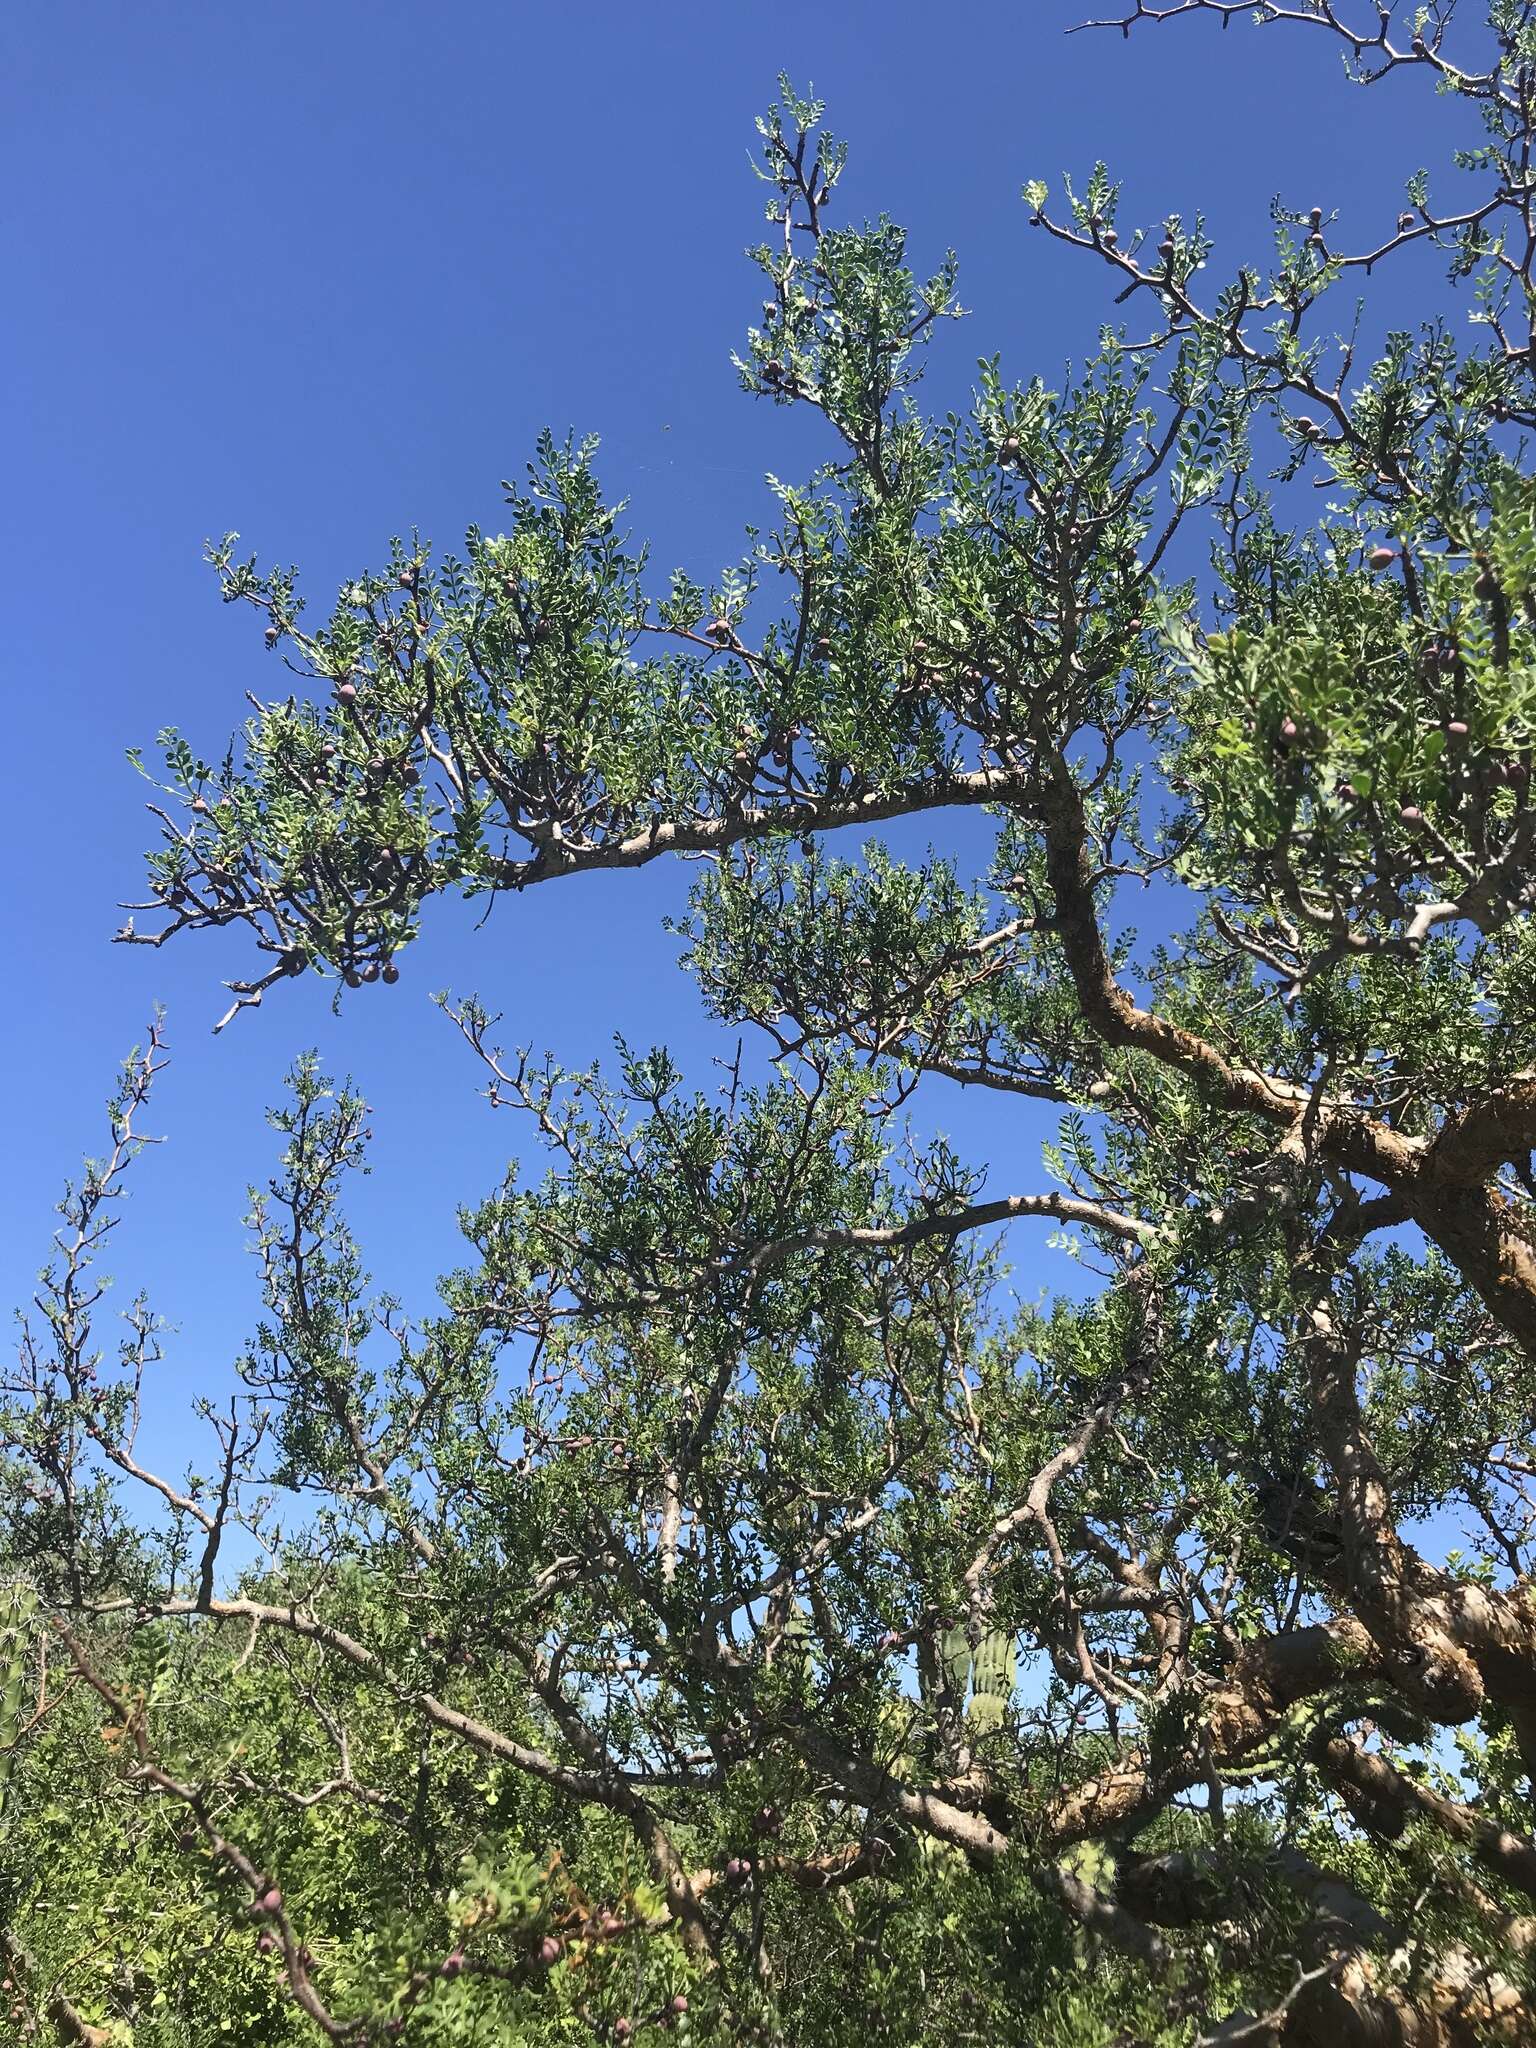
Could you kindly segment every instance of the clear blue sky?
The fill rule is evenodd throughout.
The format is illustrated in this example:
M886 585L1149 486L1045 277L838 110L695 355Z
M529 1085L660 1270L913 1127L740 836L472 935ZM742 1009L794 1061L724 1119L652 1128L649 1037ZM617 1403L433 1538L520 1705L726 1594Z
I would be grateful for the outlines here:
M739 393L727 360L760 297L743 252L762 216L745 155L779 69L815 86L853 147L844 210L903 219L920 266L955 245L971 321L947 334L930 372L933 405L963 402L975 356L996 349L1020 376L1083 352L1110 306L1101 275L1028 231L1020 182L1107 159L1127 186L1127 219L1207 208L1223 260L1266 252L1270 195L1343 209L1346 240L1386 228L1405 173L1446 148L1421 81L1351 93L1321 36L1186 22L1132 39L1063 35L1079 10L1068 1L739 5L739 0L573 8L476 0L266 0L258 7L77 0L70 7L9 7L0 30L0 156L4 201L5 693L5 1121L0 1299L21 1301L43 1256L57 1184L102 1134L98 1102L156 1000L165 1002L174 1061L158 1103L169 1144L146 1163L111 1268L181 1324L160 1407L173 1436L187 1391L218 1385L255 1309L255 1271L240 1249L244 1187L273 1157L260 1114L291 1055L310 1043L357 1076L376 1106L376 1173L355 1209L375 1273L415 1303L455 1250L454 1205L487 1189L524 1134L475 1099L476 1074L425 992L450 983L508 1011L507 1033L578 1062L606 1052L616 1027L643 1044L666 1039L702 1079L713 1044L659 921L687 886L679 868L535 891L471 939L467 913L440 905L395 989L363 989L334 1020L318 983L289 991L214 1040L220 981L249 956L206 936L158 952L110 946L118 899L135 894L149 822L124 750L172 722L215 757L255 692L279 685L253 615L220 607L202 539L234 527L263 559L298 562L316 604L412 525L448 547L471 519L498 525L498 480L519 470L543 424L602 433L601 468L663 572L677 560L704 574L738 553L743 523L766 512L763 470L803 471L816 444ZM947 1090L924 1111L993 1163L995 1190L1040 1186L1038 1120ZM1018 1244L1021 1284L1042 1278L1037 1238Z

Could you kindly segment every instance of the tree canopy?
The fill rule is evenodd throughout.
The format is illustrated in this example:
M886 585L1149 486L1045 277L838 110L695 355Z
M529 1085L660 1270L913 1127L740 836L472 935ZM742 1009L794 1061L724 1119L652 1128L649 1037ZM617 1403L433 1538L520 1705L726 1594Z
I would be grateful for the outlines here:
M251 608L288 675L213 767L163 733L148 893L120 937L144 945L233 924L254 954L225 1017L277 1011L291 977L390 983L441 893L495 898L482 945L504 943L526 888L693 855L686 961L716 1016L756 1027L764 1056L698 1094L661 1050L578 1073L504 1038L473 996L442 1008L546 1159L464 1211L465 1262L420 1315L374 1285L344 1211L370 1137L366 1101L301 1057L273 1119L280 1159L249 1215L266 1302L198 1473L151 1471L136 1448L162 1341L147 1303L106 1334L97 1275L164 1055L159 1026L125 1066L103 1154L75 1184L1 1404L0 1794L6 1995L18 2039L94 2043L584 2043L1463 2044L1536 2034L1536 1470L1536 588L1535 9L1501 0L1458 42L1447 4L1408 20L1344 0L1136 0L1127 38L1183 13L1320 33L1362 87L1424 88L1482 122L1447 194L1415 172L1394 225L1354 250L1326 208L1277 202L1270 259L1226 266L1198 216L1131 225L1109 172L1023 191L1029 220L1103 271L1107 326L1073 378L1014 383L986 356L966 416L923 412L922 351L960 311L952 256L924 277L894 222L839 220L844 148L788 82L759 126L764 304L734 363L746 395L822 415L827 457L708 589L680 574L659 594L584 441L543 439L497 535L471 528L457 556L401 539L310 625L293 574L212 547L222 597ZM1059 1110L1036 1186L1001 1191L907 1111L931 1076ZM1442 253L1472 321L1466 344L1439 318L1367 345L1373 275L1423 242ZM878 827L965 810L986 821L989 860L900 859ZM1007 1289L1004 1253L1041 1230L1080 1259L1084 1284L1025 1307Z

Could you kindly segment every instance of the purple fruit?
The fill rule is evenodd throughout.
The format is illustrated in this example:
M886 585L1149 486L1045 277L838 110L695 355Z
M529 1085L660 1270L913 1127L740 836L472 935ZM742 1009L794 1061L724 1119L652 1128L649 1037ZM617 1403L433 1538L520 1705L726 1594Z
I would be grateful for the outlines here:
M1465 737L1470 729L1465 721L1454 719L1446 722L1444 729L1449 736L1456 737Z
M1423 813L1418 807L1411 805L1405 805L1401 809L1399 814L1402 822L1412 825L1422 822Z
M280 1889L274 1885L266 1889L258 1901L259 1910L271 1914L281 1910L283 1901Z
M613 2037L615 2041L623 2042L629 2040L633 2030L631 2021L627 2018L622 2016L615 2020L613 2027Z
M391 961L383 965L382 972L382 980L387 984L393 985L399 978L399 968Z
M674 1996L670 2003L670 2009L676 2015L681 2015L689 2011L689 2002L686 1996L680 1993Z
M269 648L275 647L281 636L280 629L274 624L267 627L264 633L264 643Z
M1384 570L1390 568L1397 559L1397 551L1387 545L1380 545L1372 549L1368 557L1369 566L1374 570Z
M267 1932L263 1932L258 1939L258 1952L263 1955L269 1955L275 1950L276 1943L272 1935Z
M551 1968L560 1960L563 1952L563 1943L556 1937L547 1934L541 1942L537 1951L537 1959L542 1967Z
M335 693L339 701L345 704L350 704L355 701L358 693L356 684L349 679L341 682L337 685Z
M1293 718L1287 717L1282 722L1279 729L1281 739L1287 741L1293 740L1297 737L1299 728Z
M446 1956L439 1968L439 1975L448 1979L454 1978L463 1971L465 1960L462 1950L455 1949Z

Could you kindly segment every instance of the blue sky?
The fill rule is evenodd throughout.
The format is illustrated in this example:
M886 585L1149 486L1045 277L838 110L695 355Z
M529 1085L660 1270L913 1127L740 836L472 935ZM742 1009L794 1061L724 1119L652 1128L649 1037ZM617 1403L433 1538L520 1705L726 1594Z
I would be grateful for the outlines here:
M687 889L680 867L535 891L471 937L472 913L441 905L394 989L365 988L333 1019L319 984L289 990L215 1040L221 976L242 971L244 949L206 936L159 952L110 946L118 899L135 894L150 821L124 751L173 723L215 758L254 692L279 686L254 615L221 607L201 542L232 527L264 561L297 562L316 605L413 525L447 548L470 520L499 525L499 479L518 472L543 424L602 434L601 472L664 572L677 561L704 575L739 553L744 523L767 515L763 471L799 474L817 457L815 437L740 394L728 360L760 298L744 247L757 236L762 201L745 156L779 70L814 86L852 148L844 213L887 211L908 225L919 267L956 246L969 322L942 337L930 374L933 408L964 402L976 356L1000 350L1008 374L1051 373L1088 347L1111 306L1101 275L1029 231L1019 185L1107 158L1136 220L1205 208L1219 240L1212 271L1267 251L1269 197L1340 208L1348 243L1388 229L1404 176L1447 150L1421 81L1354 93L1321 36L1187 22L1132 38L1067 35L1073 4L676 4L641 7L273 0L258 8L78 0L72 8L10 8L0 29L0 164L6 196L4 374L7 775L4 1051L9 1097L0 1203L0 1298L21 1301L43 1256L58 1183L102 1134L99 1100L155 1002L166 1004L172 1056L155 1123L170 1141L146 1163L111 1265L124 1294L142 1283L183 1332L164 1371L160 1428L178 1440L187 1393L216 1387L255 1311L255 1269L240 1249L244 1188L275 1156L261 1111L299 1048L354 1073L376 1107L375 1175L352 1206L375 1274L416 1305L456 1251L453 1206L486 1190L525 1135L476 1099L477 1073L426 993L449 984L507 1012L506 1034L576 1063L607 1053L613 1032L670 1045L701 1080L717 1047L660 923ZM923 1116L993 1163L995 1190L1039 1187L1039 1120L951 1090L925 1096ZM1418 317L1433 271L1408 267L1381 288L1395 317ZM1047 1272L1040 1236L1019 1242L1020 1284L1031 1289Z

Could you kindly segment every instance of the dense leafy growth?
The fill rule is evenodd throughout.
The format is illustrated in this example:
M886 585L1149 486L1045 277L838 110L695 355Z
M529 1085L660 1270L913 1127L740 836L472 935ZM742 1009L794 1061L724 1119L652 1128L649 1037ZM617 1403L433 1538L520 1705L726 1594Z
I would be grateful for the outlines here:
M421 1321L373 1290L342 1210L368 1138L366 1105L301 1060L277 1123L282 1163L251 1212L268 1304L198 1476L150 1473L134 1448L160 1338L141 1305L115 1350L96 1324L95 1262L140 1139L159 1035L124 1070L108 1151L75 1188L4 1402L0 1906L13 2037L81 2042L734 2043L1453 2043L1536 2038L1536 1514L1531 1447L1536 1378L1536 497L1524 437L1536 423L1536 25L1530 0L1499 0L1458 59L1445 5L1397 25L1372 4L1256 0L1261 27L1317 26L1364 84L1429 85L1484 123L1451 201L1415 176L1395 227L1353 252L1325 209L1276 210L1274 258L1226 280L1198 218L1131 230L1102 167L1080 191L1026 187L1029 218L1103 268L1124 318L1071 386L1011 385L985 360L969 417L926 418L916 399L922 347L958 311L952 260L921 282L895 224L835 224L843 152L789 88L761 126L767 299L737 363L747 393L824 414L829 457L718 584L652 590L583 445L543 442L497 536L472 529L457 558L402 544L308 628L291 577L213 550L224 597L254 606L296 682L260 708L217 770L166 734L145 942L236 923L258 956L230 1015L304 972L388 983L437 894L498 892L503 931L523 889L690 851L704 860L686 941L707 1004L767 1035L764 1069L696 1097L659 1052L588 1075L505 1049L473 999L444 1006L550 1160L465 1214L468 1258ZM934 1074L1060 1108L1038 1188L999 1193L947 1145L910 1137L905 1105ZM1418 242L1444 252L1476 322L1468 349L1433 322L1356 355L1355 288ZM965 808L991 821L987 871L832 853L824 833ZM1001 1226L1056 1233L1090 1284L1024 1311L1001 1286ZM1171 0L1124 23L1241 11L1224 0ZM1150 901L1165 943L1138 944L1128 920Z

